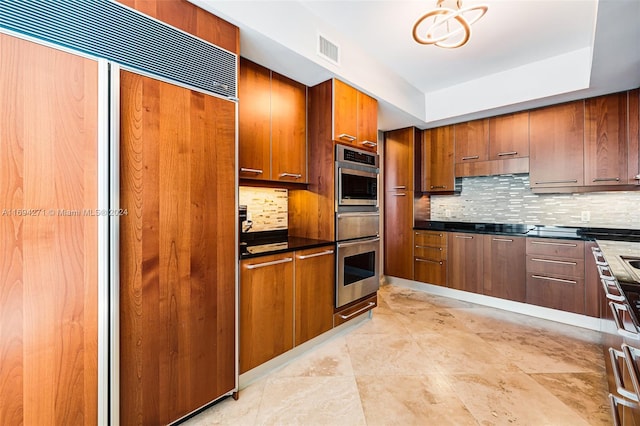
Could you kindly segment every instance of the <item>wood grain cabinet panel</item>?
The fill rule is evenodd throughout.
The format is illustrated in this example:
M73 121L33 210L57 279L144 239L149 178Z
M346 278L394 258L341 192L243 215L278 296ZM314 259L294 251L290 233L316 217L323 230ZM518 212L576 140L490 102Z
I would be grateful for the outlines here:
M385 237L384 246L384 274L407 279L412 279L413 275L412 249L413 239L413 193L399 190L385 193L384 220L384 233Z
M427 130L422 131L423 136L422 153L423 157L422 164L422 191L431 193L446 192L451 192L455 189L454 166L454 138L453 126L444 126Z
M448 234L448 279L449 287L460 290L481 294L483 291L483 248L482 235L452 232Z
M530 179L532 189L549 187L580 186L584 185L584 101L577 101L534 110L530 112Z
M455 143L455 163L459 163L485 161L489 159L489 119L480 119L466 122L454 125Z
M339 142L351 144L355 144L357 140L358 127L357 116L357 103L358 91L354 88L339 80L333 78L333 140Z
M628 149L627 126L627 92L613 94L587 99L585 103L585 154L584 158L585 170L585 185L590 186L627 184Z
M519 237L496 235L483 235L484 260L483 271L484 275L483 282L484 294L495 297L521 302L525 302L526 296L526 288L525 283L526 275L525 252L526 246L524 237Z
M120 206L129 212L120 218L120 424L167 424L235 389L235 231L236 227L235 196L235 103L130 72L122 71L120 77Z
M414 231L414 247L413 251L414 269L414 280L431 284L443 286L447 286L447 237L444 232L432 231Z
M84 210L98 208L98 65L95 61L0 33L0 115L3 121L0 127L0 357L0 425L94 425L98 422L98 217L79 214Z
M629 142L628 161L627 183L633 185L640 185L640 89L636 89L628 92L628 128L629 132L628 137Z
M374 152L377 152L378 129L377 122L377 113L378 111L376 99L362 92L358 91L357 96L357 126L358 148Z
M522 112L489 118L489 145L490 149L489 156L490 160L496 160L527 157L529 156L529 111Z
M420 131L412 127L385 132L384 136L385 144L384 167L384 185L385 191L408 191L410 192L414 190L414 174L415 168L420 165L414 161L420 159L415 157L416 149L420 148L421 141L420 139L421 135Z
M295 251L295 345L299 345L333 328L333 319L335 299L335 254L334 245L299 251Z

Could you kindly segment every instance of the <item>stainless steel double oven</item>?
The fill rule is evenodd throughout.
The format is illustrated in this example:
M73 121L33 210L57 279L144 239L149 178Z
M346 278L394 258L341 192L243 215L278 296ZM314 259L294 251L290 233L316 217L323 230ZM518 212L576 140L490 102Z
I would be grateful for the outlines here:
M378 199L379 159L377 154L341 145L336 145L335 180L335 190L336 200L335 211L337 251L336 274L336 307L341 307L377 291L379 287L380 238L379 233L380 219Z

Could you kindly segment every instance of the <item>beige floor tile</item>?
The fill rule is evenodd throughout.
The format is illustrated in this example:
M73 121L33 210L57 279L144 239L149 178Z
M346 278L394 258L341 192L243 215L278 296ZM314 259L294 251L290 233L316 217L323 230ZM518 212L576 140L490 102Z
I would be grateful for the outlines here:
M293 377L316 376L353 376L354 374L345 338L344 336L339 336L318 346L307 353L294 360L274 374L275 377Z
M472 425L477 424L474 418L454 393L445 375L429 375L427 376L399 376L387 377L365 376L356 378L367 423L371 426L402 425Z
M400 311L396 314L398 319L409 332L411 334L438 333L445 333L451 330L457 330L470 332L463 322L454 316L449 309L432 307L428 306L424 306L419 308L413 308Z
M364 323L349 333L350 335L367 334L408 334L408 331L396 314L392 312L384 311L378 311L373 313L371 320Z
M365 425L365 418L354 377L282 377L270 379L265 387L256 422L259 425Z
M427 307L434 308L472 308L478 306L474 304L454 299L436 296L419 291L400 287L392 287L388 292L383 294L384 299L392 310L399 312L414 308L419 309L423 309Z
M610 425L612 419L607 397L607 379L605 373L562 373L560 374L533 374L531 377L553 394L575 412L592 425Z
M572 426L589 425L586 421L579 416L571 409L525 373L503 373L491 375L462 375L452 376L453 385L457 395L480 424L485 425L550 425L559 426L563 425Z

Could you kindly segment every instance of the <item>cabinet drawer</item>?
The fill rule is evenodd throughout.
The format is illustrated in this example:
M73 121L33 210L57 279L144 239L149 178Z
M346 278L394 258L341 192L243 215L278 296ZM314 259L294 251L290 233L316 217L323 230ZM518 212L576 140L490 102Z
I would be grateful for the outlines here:
M526 251L527 255L541 255L563 257L567 258L580 259L584 260L584 242L575 240L548 239L544 238L527 238L527 242Z
M414 280L435 285L446 286L447 282L447 264L445 260L435 260L414 258Z
M580 314L584 314L585 306L584 279L580 278L564 278L552 277L547 275L528 273L526 284L526 302L531 304Z
M532 273L545 275L567 277L584 278L584 260L572 258L560 258L544 256L537 256L527 255L527 260L526 269L528 273Z
M334 327L338 326L371 310L377 306L377 293L371 296L356 303L348 306L335 313L333 319L333 323Z
M446 233L442 231L416 231L414 234L414 242L416 246L444 247L448 246L447 245L447 240Z
M434 260L440 261L441 260L446 260L447 256L447 251L446 247L434 247L430 246L414 245L414 257L418 258Z

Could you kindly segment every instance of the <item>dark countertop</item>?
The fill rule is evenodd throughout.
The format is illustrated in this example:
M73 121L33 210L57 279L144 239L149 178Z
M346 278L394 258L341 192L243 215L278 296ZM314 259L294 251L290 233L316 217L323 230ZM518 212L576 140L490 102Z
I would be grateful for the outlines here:
M302 237L289 236L285 233L272 233L263 237L257 236L253 236L246 241L240 242L240 258L244 259L288 252L319 247L329 245L335 245L333 241L306 238Z
M640 242L617 241L596 239L596 241L604 256L608 264L611 271L620 284L640 285L640 269L635 269L624 260L640 260Z
M578 240L612 240L632 242L640 242L640 230L579 227L564 227L539 225L517 224L478 223L466 222L424 221L416 221L414 225L414 230L438 230L450 232L461 232L485 234L496 234L545 238L571 239Z

